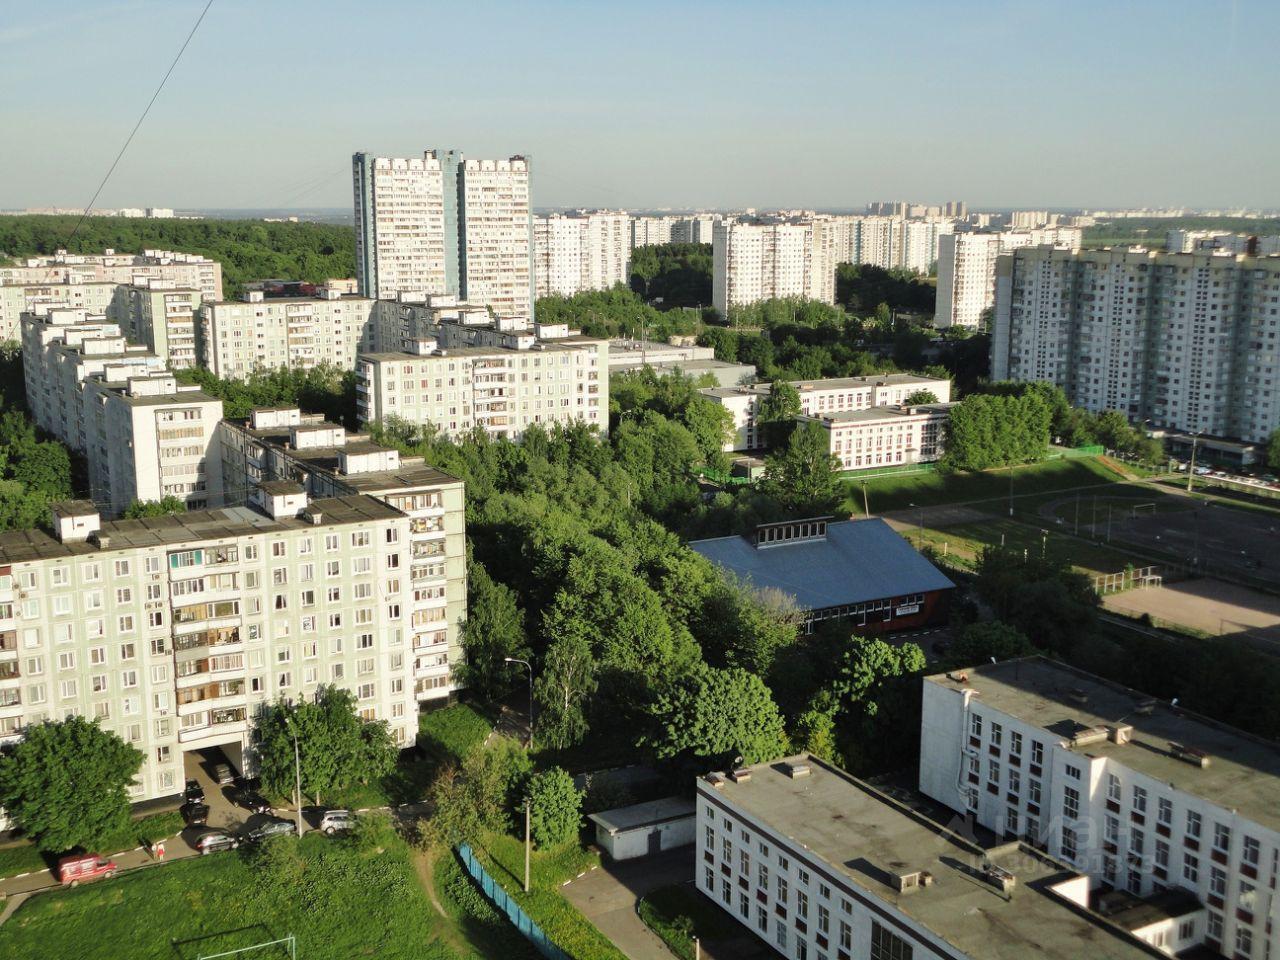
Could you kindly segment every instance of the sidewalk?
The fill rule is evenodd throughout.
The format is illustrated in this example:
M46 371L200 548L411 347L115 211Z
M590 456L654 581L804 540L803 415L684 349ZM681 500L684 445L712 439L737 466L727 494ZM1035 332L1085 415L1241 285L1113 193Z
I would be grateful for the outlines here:
M694 848L690 846L661 854L622 862L607 862L570 882L562 888L563 896L631 960L674 960L674 955L657 935L653 933L637 914L637 902L654 889L689 879L693 873Z

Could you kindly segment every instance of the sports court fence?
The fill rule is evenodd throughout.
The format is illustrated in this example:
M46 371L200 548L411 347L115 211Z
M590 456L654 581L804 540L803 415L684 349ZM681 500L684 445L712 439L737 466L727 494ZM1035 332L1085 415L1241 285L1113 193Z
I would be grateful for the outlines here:
M551 940L524 910L488 872L468 843L460 843L455 849L464 867L478 885L486 897L547 960L573 960L570 956Z

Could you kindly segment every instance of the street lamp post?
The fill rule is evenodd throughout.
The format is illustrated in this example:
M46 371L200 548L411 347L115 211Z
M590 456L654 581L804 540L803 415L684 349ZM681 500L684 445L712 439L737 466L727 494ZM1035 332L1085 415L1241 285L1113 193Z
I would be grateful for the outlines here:
M300 753L298 739L292 717L289 723L289 731L293 742L295 757L295 799L296 829L299 837L303 832L303 822L301 808L300 763Z
M525 848L524 892L528 893L530 889L531 833L531 799L526 795L524 804L525 822ZM519 658L505 657L504 662L521 664L528 670L529 684L529 720L528 749L532 753L534 740L534 710L533 687L533 670L530 662Z
M1193 481L1196 465L1196 453L1200 431L1192 432L1192 439L1193 441L1190 460L1188 467L1187 484L1187 493L1193 493Z

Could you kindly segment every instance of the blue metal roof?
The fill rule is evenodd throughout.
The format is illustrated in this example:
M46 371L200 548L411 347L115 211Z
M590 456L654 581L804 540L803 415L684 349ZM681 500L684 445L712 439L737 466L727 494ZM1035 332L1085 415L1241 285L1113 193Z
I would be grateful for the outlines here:
M955 587L953 583L880 518L829 523L826 541L810 541L757 548L746 538L737 536L690 542L691 548L714 563L738 575L758 589L774 588L793 597L801 609L815 610Z

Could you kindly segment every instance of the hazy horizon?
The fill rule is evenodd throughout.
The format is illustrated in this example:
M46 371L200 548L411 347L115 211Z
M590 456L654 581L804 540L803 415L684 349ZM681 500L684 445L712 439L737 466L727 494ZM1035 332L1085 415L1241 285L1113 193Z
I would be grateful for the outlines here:
M409 157L433 146L456 148L471 156L533 156L533 203L539 207L859 209L870 200L967 201L972 208L1280 207L1271 161L1280 147L1272 93L1280 72L1269 47L1280 21L1280 5L1244 0L1206 4L866 3L658 2L636 7L582 3L427 5L393 2L365 7L333 0L255 6L245 0L216 0L97 205L239 210L339 209L351 206L350 155L357 150ZM8 149L0 153L0 208L82 207L89 199L203 6L203 0L74 1L14 11L0 30L0 71L7 93L0 117Z

